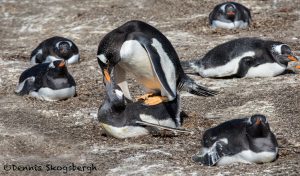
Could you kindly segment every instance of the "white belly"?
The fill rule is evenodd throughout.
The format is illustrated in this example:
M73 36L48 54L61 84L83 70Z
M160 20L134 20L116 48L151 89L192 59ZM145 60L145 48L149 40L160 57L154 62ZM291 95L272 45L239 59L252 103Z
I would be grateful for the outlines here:
M116 138L122 139L125 138L135 137L149 134L149 131L143 127L137 126L133 126L117 127L102 123L100 123L101 125L108 135L110 135Z
M194 64L190 66L195 69L202 77L220 77L231 76L237 73L239 66L239 61L245 57L252 57L256 54L254 52L250 51L248 52L247 52L242 55L235 58L234 58L225 64L223 65L211 68L205 69L200 66Z
M271 162L276 158L277 154L277 150L276 148L276 152L268 152L266 151L257 153L250 150L243 151L235 155L231 156L226 156L221 158L217 164L218 165L225 165L239 162L244 163L262 163Z
M212 20L212 25L211 25L213 29L218 28L232 29L237 28L246 28L248 25L248 23L243 21L236 21L229 23L227 22L223 22L218 20L214 20L213 22Z
M30 96L35 97L42 100L51 101L56 101L66 99L74 96L76 91L75 87L73 86L71 87L62 89L54 90L53 90L49 88L41 88L36 92L34 91L29 93Z
M160 90L161 86L152 67L152 65L149 59L149 57L147 53L143 47L141 46L139 42L134 40L129 40L131 41L126 41L122 46L120 52L121 59L120 63L119 63L122 68L127 72L133 73L137 80L139 82L145 86L148 90ZM134 72L131 71L134 70Z
M246 77L271 77L276 76L284 72L286 68L286 67L280 65L276 63L267 63L260 65L256 67L252 67L250 68L245 76Z

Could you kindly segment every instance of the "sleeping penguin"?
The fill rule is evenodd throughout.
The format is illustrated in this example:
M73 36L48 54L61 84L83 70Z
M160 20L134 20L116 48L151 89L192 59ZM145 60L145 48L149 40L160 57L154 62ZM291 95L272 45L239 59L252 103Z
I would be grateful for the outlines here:
M121 88L126 98L131 99L126 79L126 75L130 73L134 75L138 82L142 84L146 88L147 94L141 97L146 103L154 105L163 102L175 100L177 96L177 90L186 90L193 94L205 96L211 96L216 94L216 92L208 89L197 84L183 72L177 53L170 42L160 31L146 23L139 21L129 21L106 35L100 42L97 54L97 59L104 76L104 83L110 81L112 69L113 73L114 79Z
M203 77L221 78L224 77L271 77L276 76L282 74L286 70L289 62L298 60L293 54L289 46L281 42L268 40L264 40L257 38L239 38L227 42L217 46L211 50L201 59L190 63L190 67L198 74Z
M238 3L234 2L226 2L218 5L214 7L213 11L209 14L209 23L210 25L213 29L218 28L234 29L235 28L246 28L250 25L251 19L251 17L250 10L244 6Z
M75 43L68 39L63 37L56 36L47 39L40 43L32 52L30 58L32 64L42 63L46 62L50 62L56 60L62 59L66 60L68 64L71 64L79 62L80 57L79 56L79 51Z
M58 60L48 63L38 64L24 71L21 75L19 79L19 83L15 91L19 95L28 95L32 97L35 97L42 100L50 101L54 101L66 99L72 97L76 94L76 85L73 77L69 74L64 60Z
M202 151L192 157L193 161L206 165L210 166L217 165L223 165L235 163L239 162L244 163L263 163L270 162L274 161L277 157L278 153L278 144L275 135L271 131L267 120L265 116L257 114L248 118L236 119L225 122L213 128L208 129L203 135L202 146L203 146Z
M111 82L105 85L107 92L107 97L103 104L100 107L98 111L98 119L102 127L106 132L107 134L120 139L124 138L135 137L150 134L158 134L160 130L167 130L175 133L180 132L190 132L179 128L183 121L182 117L180 115L180 98L176 97L174 100L150 106L146 104L142 101L133 102L125 97L120 87L115 84Z

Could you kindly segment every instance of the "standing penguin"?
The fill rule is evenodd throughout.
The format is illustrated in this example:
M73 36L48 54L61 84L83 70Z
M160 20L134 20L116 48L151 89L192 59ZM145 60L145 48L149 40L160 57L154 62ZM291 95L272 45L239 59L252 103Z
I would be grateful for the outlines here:
M201 152L193 156L192 159L197 162L210 166L217 165L223 165L230 164L238 162L247 163L262 163L271 162L275 160L278 154L278 144L275 136L270 130L269 125L265 116L257 114L247 118L230 120L219 125L206 131L203 136L202 145L203 147Z
M143 99L150 100L154 100L154 103L149 101L149 104L157 104L164 101L171 101L176 99L177 89L181 90L184 89L193 94L205 96L213 96L216 92L208 89L197 84L183 72L177 53L170 42L160 31L146 23L139 21L129 21L106 35L101 41L98 48L97 56L98 62L102 70L104 77L104 82L109 82L112 70L116 82L121 88L127 98L131 99L126 79L127 73L132 73L135 77L147 90L148 94L143 97ZM153 95L161 95L159 96L155 96L155 101Z
M226 2L224 3L218 4L218 5L214 7L213 11L209 14L209 23L213 29L218 28L234 29L235 28L245 28L249 26L251 21L251 17L250 10L244 6L238 3L234 2Z
M165 130L169 130L175 132L189 132L183 129L178 129L181 125L183 120L180 114L180 99L178 95L175 99L171 101L165 102L150 106L145 104L141 101L133 102L127 99L124 95L119 86L115 85L112 80L112 82L106 84L107 96L106 100L104 102L100 107L98 111L98 119L101 125L108 135L118 138L124 138L135 137L154 133L157 134L161 129Z
M79 51L75 43L68 39L63 37L56 36L47 39L40 43L32 52L30 58L32 64L42 63L46 62L50 62L56 60L62 59L66 60L68 64L71 64L79 62L80 57L79 56Z
M15 91L19 95L24 95L28 94L33 97L43 100L50 101L54 101L66 99L72 97L76 94L76 85L74 80L72 76L68 73L66 65L64 60L57 60L50 63L46 63L38 64L24 71L21 75L19 79L19 83Z
M289 46L281 42L268 40L264 40L256 38L238 38L240 39L235 39L217 46L211 50L201 59L195 62L190 63L190 67L195 71L202 77L267 77L271 77L276 76L283 73L287 68L289 62L298 60L293 54Z

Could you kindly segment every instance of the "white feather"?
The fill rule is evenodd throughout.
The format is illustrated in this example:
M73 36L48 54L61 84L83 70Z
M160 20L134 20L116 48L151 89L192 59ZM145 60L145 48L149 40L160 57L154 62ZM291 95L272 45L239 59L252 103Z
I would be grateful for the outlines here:
M245 22L241 20L232 22L225 22L217 20L213 20L212 23L211 27L214 29L217 28L234 29L235 28L244 28L248 27L248 22Z
M35 81L35 77L33 76L26 78L25 80L18 84L15 90L16 94L17 93L21 92L23 88L26 81L34 82Z
M36 61L36 57L38 54L42 54L42 49L39 49L37 53L31 58L31 64L37 64Z
M79 60L79 54L76 54L72 56L73 57L68 58L67 63L70 64L77 63Z
M102 63L106 64L107 63L107 59L105 55L103 54L99 54L101 55L97 55L97 57Z
M125 138L141 136L141 135L145 135L149 134L149 131L143 127L135 126L129 126L121 127L117 127L102 123L100 123L104 130L110 135L116 138L122 139Z
M247 57L252 57L256 54L252 51L249 51L235 58L234 58L230 61L224 65L216 67L205 69L203 67L196 65L193 63L192 62L191 67L197 71L202 77L220 77L229 76L237 73L239 67L239 63L242 58Z
M278 64L279 63L266 63L261 65L260 65L256 67L252 67L250 68L245 76L246 77L271 77L276 76L282 73L286 70L286 67L283 66Z
M69 98L74 96L76 91L75 86L73 86L71 87L62 89L54 90L47 87L41 88L37 91L33 91L28 94L31 96L42 100L51 101L56 101Z

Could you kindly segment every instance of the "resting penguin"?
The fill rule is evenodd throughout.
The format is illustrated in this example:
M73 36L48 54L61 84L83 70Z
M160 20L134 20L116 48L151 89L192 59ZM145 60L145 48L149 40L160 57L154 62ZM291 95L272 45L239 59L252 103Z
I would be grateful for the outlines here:
M32 64L42 63L46 62L50 62L55 60L62 59L66 60L68 64L71 64L79 62L80 57L79 56L79 51L75 43L68 39L63 37L56 36L47 39L40 43L32 52L30 58Z
M108 135L110 135L116 138L124 138L135 137L150 134L157 134L161 130L170 130L173 132L189 132L183 129L178 129L181 125L183 120L180 114L180 98L177 96L174 100L150 106L145 104L141 101L133 102L125 97L119 86L111 83L105 84L107 91L107 97L103 104L100 107L98 111L98 119L101 125Z
M238 3L234 2L226 2L218 5L214 7L213 11L209 14L209 23L210 25L213 29L218 28L234 29L235 28L246 28L250 25L251 19L251 17L250 10L244 6Z
M190 63L191 68L198 73L202 77L247 77L271 77L276 76L283 73L287 68L288 63L291 61L297 61L297 58L293 54L289 46L281 42L274 41L268 40L264 40L257 38L239 38L222 44L217 46L211 50L201 59L194 62Z
M74 80L72 76L68 73L66 65L64 60L58 60L48 63L38 64L24 71L21 75L19 79L19 83L15 91L19 95L24 95L29 94L29 96L38 98L39 99L49 101L54 101L66 99L72 97L76 94L76 88L75 90L76 85Z
M177 53L170 42L160 31L146 23L139 21L129 21L106 35L100 42L97 54L97 59L104 76L104 84L110 80L112 69L115 82L121 87L122 91L127 98L131 99L126 79L127 73L132 73L140 84L141 83L145 88L148 94L141 98L143 99L150 100L148 104L156 104L165 101L173 101L177 96L177 90L186 90L193 94L205 96L213 96L216 92L208 89L197 84L183 72ZM152 97L154 95L161 95L159 96L154 96L156 99ZM151 102L153 99L155 103Z
M274 161L277 157L278 151L278 144L275 136L270 130L270 128L266 118L264 115L257 114L248 118L236 119L225 122L213 128L207 130L203 135L202 146L203 146L202 151L192 157L194 161L210 166L217 165L223 165L230 164L238 162L247 163L263 163L270 162Z

